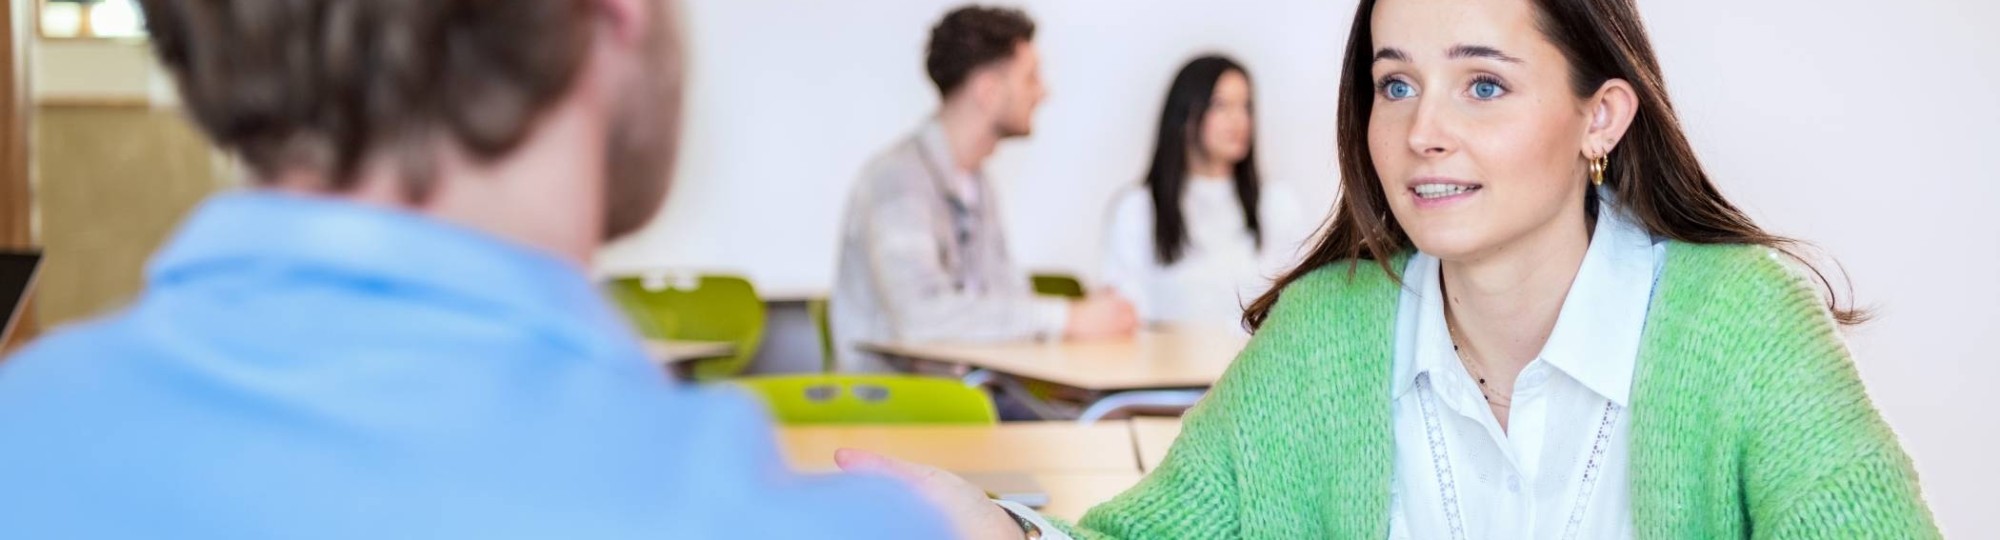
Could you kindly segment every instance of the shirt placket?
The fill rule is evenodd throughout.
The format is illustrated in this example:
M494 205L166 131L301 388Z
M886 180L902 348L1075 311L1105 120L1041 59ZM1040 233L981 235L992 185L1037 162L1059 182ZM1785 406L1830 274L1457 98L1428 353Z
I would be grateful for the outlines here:
M1469 539L1515 539L1526 540L1532 538L1532 515L1535 509L1527 488L1530 484L1522 473L1521 459L1468 373L1457 373L1448 378L1452 380L1445 392L1447 407L1463 422L1473 422L1478 429L1469 431L1484 434L1472 440L1465 440L1461 450L1453 452L1459 456L1458 462L1476 466L1469 451L1474 443L1486 450L1488 455L1498 456L1499 469L1486 482L1478 481L1482 475L1478 469L1469 466L1452 472L1462 480L1456 483L1461 486L1462 508L1473 515L1466 516Z

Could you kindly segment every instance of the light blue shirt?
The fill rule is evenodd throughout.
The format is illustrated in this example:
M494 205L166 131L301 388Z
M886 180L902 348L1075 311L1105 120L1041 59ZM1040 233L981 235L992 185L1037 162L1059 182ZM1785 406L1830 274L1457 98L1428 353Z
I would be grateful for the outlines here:
M632 333L576 267L543 253L417 215L333 201L255 192L216 197L199 210L149 267L147 291L122 313L60 331L0 365L0 538L896 538L948 538L940 516L892 481L878 477L794 475L783 466L762 410L738 393L677 386L646 358Z

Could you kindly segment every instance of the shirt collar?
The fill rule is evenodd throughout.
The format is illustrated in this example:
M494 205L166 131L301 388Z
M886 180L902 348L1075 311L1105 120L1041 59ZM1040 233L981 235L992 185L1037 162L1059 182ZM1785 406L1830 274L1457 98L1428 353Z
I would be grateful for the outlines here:
M1622 209L1608 204L1601 205L1592 245L1569 292L1541 359L1620 406L1629 406L1629 396L1658 263L1654 240L1643 228L1623 215Z
M1418 361L1431 355L1429 349L1437 345L1439 324L1425 324L1427 311L1432 309L1430 300L1438 297L1439 260L1419 251L1409 259L1400 275L1402 283L1397 312L1396 330L1395 359L1392 371L1392 399L1399 400L1414 387L1419 377L1434 368L1435 361Z
M1658 263L1655 239L1611 204L1609 194L1601 191L1603 204L1582 264L1560 310L1556 325L1539 359L1621 406L1628 406L1631 385ZM1439 260L1419 252L1406 265L1397 327L1414 331L1400 332L1391 394L1397 399L1414 387L1418 375L1449 367L1458 369L1444 317Z
M251 191L214 196L200 206L147 268L151 287L164 287L223 274L243 272L275 273L289 278L336 281L386 291L422 291L418 296L472 307L498 316L515 315L576 324L570 329L594 336L627 327L577 266L552 255L475 231L409 212L334 200L264 191Z
M937 175L947 191L953 196L969 204L979 199L981 188L978 173L964 171L957 167L948 137L940 120L932 117L919 129L918 142L930 174Z

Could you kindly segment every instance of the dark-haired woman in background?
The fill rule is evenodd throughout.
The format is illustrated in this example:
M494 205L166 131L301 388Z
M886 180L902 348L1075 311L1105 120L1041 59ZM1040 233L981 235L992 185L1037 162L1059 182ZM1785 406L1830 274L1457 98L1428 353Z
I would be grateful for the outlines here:
M1485 539L1923 539L1939 537L1909 458L1867 395L1838 328L1865 318L1828 296L1829 287L1789 252L1794 242L1762 229L1720 194L1684 136L1634 0L1361 0L1351 28L1340 89L1338 138L1343 195L1328 229L1302 263L1248 310L1255 337L1185 421L1165 460L1134 488L1087 513L1079 524L1019 524L957 476L852 450L835 457L848 469L883 471L912 480L944 508L968 538L1020 538L1030 526L1050 537L1093 540L1358 538ZM1007 507L1024 521L1041 520L1025 508Z
M1242 306L1266 292L1274 277L1296 262L1296 249L1309 225L1288 192L1261 181L1256 163L1254 110L1251 83L1247 71L1237 62L1222 56L1203 56L1185 65L1174 79L1161 114L1153 158L1143 184L1121 193L1113 203L1105 240L1104 281L1133 302L1142 321L1241 330Z

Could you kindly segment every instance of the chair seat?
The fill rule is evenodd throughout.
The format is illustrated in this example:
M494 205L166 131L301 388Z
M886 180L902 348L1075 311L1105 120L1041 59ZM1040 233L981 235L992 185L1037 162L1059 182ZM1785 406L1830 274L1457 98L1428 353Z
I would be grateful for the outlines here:
M732 381L762 397L780 423L788 424L992 424L997 422L997 415L990 397L982 390L954 379L907 375L811 374L742 377Z

